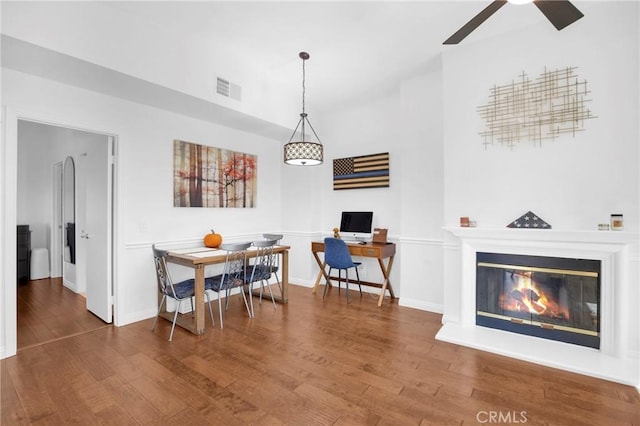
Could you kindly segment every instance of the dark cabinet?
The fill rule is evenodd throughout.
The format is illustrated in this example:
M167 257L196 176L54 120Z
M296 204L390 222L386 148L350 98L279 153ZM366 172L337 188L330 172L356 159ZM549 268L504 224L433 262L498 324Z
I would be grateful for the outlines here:
M29 281L30 270L30 254L31 250L30 233L29 225L17 225L17 279L18 283Z

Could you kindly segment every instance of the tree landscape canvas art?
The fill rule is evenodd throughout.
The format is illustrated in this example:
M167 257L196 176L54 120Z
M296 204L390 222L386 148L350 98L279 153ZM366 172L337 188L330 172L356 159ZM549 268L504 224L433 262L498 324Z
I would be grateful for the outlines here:
M246 208L255 208L257 184L257 157L254 155L177 140L174 140L174 207Z

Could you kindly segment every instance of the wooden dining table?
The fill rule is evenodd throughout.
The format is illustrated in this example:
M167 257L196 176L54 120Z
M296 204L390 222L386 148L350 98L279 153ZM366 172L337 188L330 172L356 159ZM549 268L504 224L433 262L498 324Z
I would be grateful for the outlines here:
M197 335L204 334L205 324L204 285L205 277L205 266L224 263L226 259L226 250L201 246L197 247L174 249L169 249L165 262L177 264L194 269L195 281L195 287L194 316L179 315L175 323ZM281 256L281 279L282 290L280 295L273 295L276 301L283 304L288 304L288 257L290 246L279 245L274 247L273 253ZM168 320L173 322L173 313L166 311L166 307L159 315ZM252 247L247 250L247 260L256 257L256 250ZM255 289L253 295L259 296L259 290Z

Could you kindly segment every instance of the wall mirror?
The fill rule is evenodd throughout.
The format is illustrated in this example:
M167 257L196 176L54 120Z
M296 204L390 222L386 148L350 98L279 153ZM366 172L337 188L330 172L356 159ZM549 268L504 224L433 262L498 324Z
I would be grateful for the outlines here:
M75 246L76 248L75 238L75 166L73 158L69 156L65 159L63 167L63 183L62 187L63 195L63 220L65 232L64 235L64 245L63 249L64 257L64 261L75 264Z

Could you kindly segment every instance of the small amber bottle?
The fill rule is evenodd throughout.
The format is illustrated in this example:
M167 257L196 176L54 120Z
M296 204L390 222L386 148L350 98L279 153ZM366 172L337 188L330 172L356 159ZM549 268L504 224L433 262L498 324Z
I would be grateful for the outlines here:
M611 230L617 230L619 231L624 229L623 215L621 214L611 214Z

